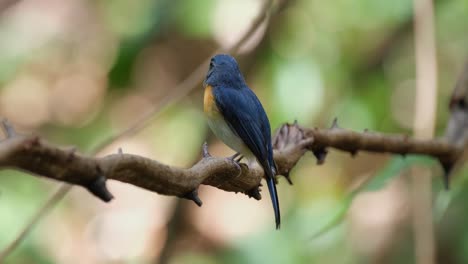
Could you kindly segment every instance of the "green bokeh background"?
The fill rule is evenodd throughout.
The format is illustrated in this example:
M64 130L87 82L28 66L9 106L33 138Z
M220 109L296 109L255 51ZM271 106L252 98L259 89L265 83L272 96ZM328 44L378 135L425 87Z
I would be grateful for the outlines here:
M86 154L106 138L127 127L152 105L161 103L166 95L178 93L172 88L219 46L225 46L225 34L218 35L215 24L227 22L216 17L231 17L229 7L247 11L251 6L250 0L213 0L75 1L47 1L21 1L0 12L0 115L7 117L25 133L36 133L57 144L76 147ZM336 116L341 127L361 131L365 129L390 133L412 134L415 68L412 1L360 0L295 0L271 19L270 25L250 49L237 56L248 83L260 98L269 116L272 127L296 120L303 126L328 127ZM359 239L351 236L355 223L349 223L353 200L362 193L386 191L393 182L399 182L404 193L412 192L409 177L399 175L413 164L433 168L433 192L437 263L468 263L468 241L466 197L468 193L466 171L462 169L456 176L450 194L441 190L441 170L432 159L421 157L407 158L360 154L355 158L332 150L327 162L319 168L309 153L292 172L293 187L280 178L280 189L284 220L280 233L275 231L269 221L248 234L215 242L216 246L197 246L201 237L210 237L202 231L180 239L186 241L173 249L169 263L414 263L414 241L411 230L411 218L404 216L397 229L398 236L385 236L385 247L372 251L360 250L374 243L371 238L380 233L368 233ZM158 118L132 138L145 146L143 153L168 164L187 167L199 158L201 144L208 139L211 145L221 146L208 131L202 112L202 83L187 96L162 110ZM69 222L83 230L87 220L98 214L100 209L88 211L77 205L83 197L85 203L96 203L97 208L107 208L84 191L73 191L73 198L64 199L33 231L8 259L6 263L158 263L161 245L149 245L140 255L115 259L100 257L100 253L78 260L66 256L58 258L50 239L77 241L73 250L79 251L84 240L79 238L82 231L66 235L54 229L54 222ZM438 69L436 136L442 136L449 116L448 102L457 77L468 54L468 0L435 1L435 23ZM57 183L11 170L2 170L0 174L0 248L6 247L57 187ZM25 79L41 80L40 90L46 100L39 103L45 110L41 117L31 121L24 116L35 117L37 108L24 98L31 94L18 80ZM56 81L70 75L89 78L96 87L87 89L83 86L59 87ZM355 192L353 186L369 175L375 179ZM237 21L252 21L242 12L237 12ZM71 111L65 102L80 101ZM164 227L153 236L166 235ZM67 92L57 97L54 92L60 89ZM369 218L380 212L367 211ZM175 198L163 197L167 201L175 202ZM189 210L197 210L190 203ZM64 104L53 103L64 99Z

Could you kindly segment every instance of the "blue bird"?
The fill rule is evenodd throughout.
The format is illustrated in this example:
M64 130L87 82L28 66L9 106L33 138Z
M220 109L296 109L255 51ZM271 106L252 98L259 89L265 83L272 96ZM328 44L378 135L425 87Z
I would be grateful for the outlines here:
M237 152L235 156L240 154L250 161L257 160L263 169L273 205L276 223L276 229L280 228L280 211L278 197L274 178L277 170L273 157L273 151L271 141L270 123L263 107L257 97L247 85L241 73L238 65L236 61L231 55L220 54L214 56L211 60L208 73L204 82L205 89L204 96L204 111L210 127L216 136L220 139L228 146Z

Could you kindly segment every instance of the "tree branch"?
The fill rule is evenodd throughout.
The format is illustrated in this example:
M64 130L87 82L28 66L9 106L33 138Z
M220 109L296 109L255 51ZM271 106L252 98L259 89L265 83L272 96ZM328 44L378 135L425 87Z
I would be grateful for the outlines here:
M29 172L33 174L84 187L104 201L108 201L113 198L106 186L106 179L112 179L131 184L160 194L175 196L192 200L201 206L201 202L196 192L200 184L209 185L227 191L244 193L256 199L261 199L259 188L263 173L260 167L253 165L249 168L244 164L239 165L233 161L227 158L212 157L207 151L206 143L204 147L204 157L192 167L187 169L169 166L148 158L131 154L118 153L99 158L91 157L77 153L73 150L60 148L41 139L36 136L26 136L15 133L11 126L4 122L4 130L8 131L7 138L0 142L0 167L17 169ZM460 152L459 148L439 140L430 140L426 141L413 139L403 136L391 135L369 132L360 133L340 128L335 124L329 129L309 129L301 127L295 123L282 125L273 139L274 149L274 156L278 169L278 174L287 176L302 156L308 151L312 151L318 159L319 163L323 163L328 147L334 148L355 154L359 151L365 151L400 154L421 154L433 156L445 164L454 164Z

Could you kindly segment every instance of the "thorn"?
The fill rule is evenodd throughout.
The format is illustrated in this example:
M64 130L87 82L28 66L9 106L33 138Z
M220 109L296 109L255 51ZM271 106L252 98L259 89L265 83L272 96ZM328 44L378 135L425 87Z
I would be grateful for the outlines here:
M351 150L350 153L353 158L357 155L358 151L359 150L354 149L356 150Z
M293 123L294 126L298 126L298 122L296 118Z
M7 138L11 138L15 136L16 136L16 132L13 126L9 123L8 118L7 120L6 118L2 120L2 123L3 129L7 137Z
M114 198L113 196L107 188L106 183L107 178L103 176L99 176L99 177L86 186L84 187L86 188L93 194L105 202L109 202L110 201Z
M365 133L368 133L369 131L370 130L366 128L362 131Z
M256 187L255 187L250 190L246 191L245 193L249 198L253 198L257 200L261 200L260 186L260 185Z
M293 185L293 183L290 177L290 171L283 173L283 175L286 179L288 181L289 185Z
M202 146L202 152L203 158L210 158L212 157L208 150L208 145L206 141L205 141Z
M199 197L198 194L198 188L194 189L181 197L189 200L192 200L197 206L201 207L203 203Z
M122 148L119 147L118 150L118 154L123 154L123 152Z
M322 149L313 150L313 153L317 160L317 165L320 165L324 163L328 152L325 148L320 148Z
M330 128L331 129L338 129L340 128L338 124L337 117L335 117L332 122L332 124Z

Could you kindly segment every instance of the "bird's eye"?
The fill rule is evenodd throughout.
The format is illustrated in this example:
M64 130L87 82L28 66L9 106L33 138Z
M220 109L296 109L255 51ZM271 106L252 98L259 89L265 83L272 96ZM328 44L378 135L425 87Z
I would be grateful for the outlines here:
M212 69L215 65L214 61L212 59L210 62L209 68Z

